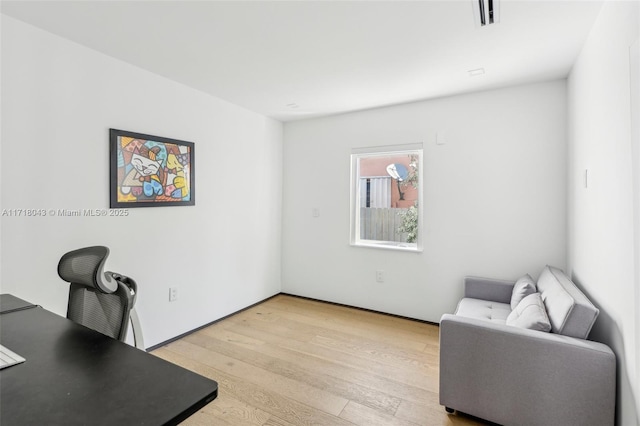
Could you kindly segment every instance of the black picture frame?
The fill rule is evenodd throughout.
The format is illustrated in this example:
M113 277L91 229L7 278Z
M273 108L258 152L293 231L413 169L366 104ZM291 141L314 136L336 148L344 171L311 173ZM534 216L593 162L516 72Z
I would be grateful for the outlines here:
M195 206L195 143L187 141L110 128L110 208L181 206Z

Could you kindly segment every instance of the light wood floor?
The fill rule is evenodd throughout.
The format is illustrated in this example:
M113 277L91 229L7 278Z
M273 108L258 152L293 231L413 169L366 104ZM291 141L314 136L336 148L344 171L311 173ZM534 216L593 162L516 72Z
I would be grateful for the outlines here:
M262 303L154 351L154 355L216 380L219 385L218 398L185 421L183 425L268 425L273 426L310 425L360 425L364 426L427 425L482 425L482 421L459 414L449 416L438 402L438 326L355 309L283 295L279 295Z

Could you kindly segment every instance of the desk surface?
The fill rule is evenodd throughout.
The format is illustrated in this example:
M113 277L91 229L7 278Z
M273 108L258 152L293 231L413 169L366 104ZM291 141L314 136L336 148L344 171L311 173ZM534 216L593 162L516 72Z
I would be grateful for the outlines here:
M0 297L0 314L9 313L14 311L36 307L36 305L30 303L22 299L16 297L10 294L2 294Z
M101 334L38 307L33 307L1 314L0 343L25 358L26 362L0 370L0 416L3 426L47 424L84 425L154 425L177 424L217 397L218 386L216 382Z

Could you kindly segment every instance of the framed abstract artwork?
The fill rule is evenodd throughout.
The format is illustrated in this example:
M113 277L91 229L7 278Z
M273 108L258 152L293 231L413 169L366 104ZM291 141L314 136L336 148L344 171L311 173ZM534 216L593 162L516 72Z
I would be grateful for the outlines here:
M195 205L195 194L194 143L162 137L114 129L110 129L110 208L181 206Z

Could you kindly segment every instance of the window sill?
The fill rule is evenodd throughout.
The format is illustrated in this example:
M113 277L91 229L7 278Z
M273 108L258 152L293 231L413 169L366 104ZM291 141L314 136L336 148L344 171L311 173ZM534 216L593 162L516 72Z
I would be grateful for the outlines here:
M385 241L372 241L364 241L352 242L351 245L353 247L359 247L389 250L410 252L417 253L423 252L423 248L414 243L401 243Z

